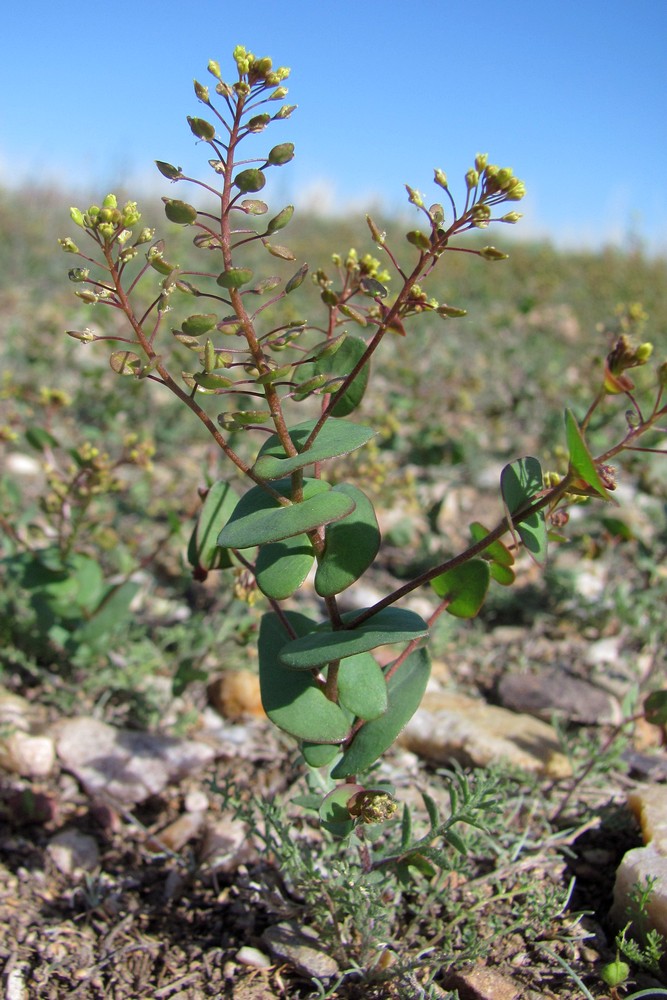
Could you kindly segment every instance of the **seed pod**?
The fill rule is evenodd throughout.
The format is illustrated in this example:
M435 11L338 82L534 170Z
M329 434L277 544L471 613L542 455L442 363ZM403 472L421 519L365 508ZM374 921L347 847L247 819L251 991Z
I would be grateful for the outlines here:
M176 167L171 164L164 161L155 160L155 162L158 169L161 174L170 180L176 180L182 177L182 170L180 166Z
M185 334L194 337L198 337L208 332L215 327L217 320L216 314L193 314L183 321L182 325L182 329Z
M428 237L422 232L418 230L407 232L406 237L407 241L416 247L421 250L429 250L431 245Z
M259 191L265 186L266 180L265 176L262 171L257 168L249 168L239 172L234 179L233 183L242 193L255 192Z
M285 228L291 220L294 212L294 205L288 205L269 221L267 225L266 235L271 235L275 232Z
M198 138L209 141L215 138L215 126L204 119L196 117L187 116L187 120L193 134Z
M294 155L294 144L290 142L286 142L277 145L272 148L268 155L268 162L272 165L282 165L293 159Z
M263 201L255 199L244 199L237 207L248 214L255 215L264 215L268 210L268 205Z
M110 357L110 366L117 374L124 375L138 375L142 366L141 359L136 353L129 351L116 351Z
M229 289L237 289L251 281L253 276L252 270L248 268L230 268L219 275L215 282L221 287Z
M266 239L261 239L264 246L270 254L281 259L292 261L296 259L296 257L294 253L286 247L269 243Z
M197 217L197 211L195 207L183 201L175 199L163 198L162 199L165 205L165 214L170 221L180 225L188 225L193 223Z
M289 294L301 285L308 271L309 265L305 262L301 267L287 282L285 288L285 293Z

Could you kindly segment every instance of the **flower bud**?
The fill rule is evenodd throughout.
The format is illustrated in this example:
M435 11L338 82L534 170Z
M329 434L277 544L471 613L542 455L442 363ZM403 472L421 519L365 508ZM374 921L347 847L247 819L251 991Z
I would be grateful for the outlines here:
M289 118L294 110L296 109L297 105L283 105L275 115L273 116L274 120L281 120Z
M477 171L473 169L469 169L466 173L465 177L467 189L470 190L474 189L479 183L479 175Z
M138 245L148 242L152 239L155 233L155 228L144 227L140 232L137 238L136 243Z
M84 215L79 209L75 207L70 207L70 217L74 223L82 228L85 228Z
M444 189L448 189L448 182L446 174L440 169L436 169L434 172L434 177L435 183L442 187Z
M513 178L513 172L511 168L501 168L496 175L496 179L501 189L506 190L508 189Z
M505 215L498 220L504 223L513 224L517 222L523 217L523 213L514 212L510 212Z
M488 162L488 154L477 154L475 161L475 169L481 174L486 167Z
M409 201L413 204L418 207L424 207L424 202L420 192L406 184L405 186L409 196Z
M520 200L526 195L526 188L524 182L519 181L515 184L511 185L506 195L506 200Z
M209 93L208 87L204 86L195 79L193 82L195 93L199 100L206 104L210 104Z
M384 245L386 238L386 233L380 231L369 215L366 215L366 220L372 236L373 240L377 245L382 246Z
M209 60L207 68L210 73L219 80L221 80L221 72L220 67L218 62L214 60Z
M91 342L98 339L88 327L83 331L78 331L70 330L66 331L67 335L84 343Z
M277 100L284 99L288 92L288 88L283 86L278 87L269 95L268 100Z
M58 239L58 243L65 252L78 254L80 252L78 247L73 241L70 237Z
M117 197L113 194L108 194L105 198L103 202L103 208L112 210L117 208Z
M635 353L638 365L644 365L649 359L653 352L653 344L649 342L644 342L638 346Z

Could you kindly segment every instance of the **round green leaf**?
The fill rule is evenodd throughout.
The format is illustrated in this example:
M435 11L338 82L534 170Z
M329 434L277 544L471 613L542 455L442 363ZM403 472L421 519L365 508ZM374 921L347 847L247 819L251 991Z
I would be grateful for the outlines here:
M303 502L283 507L261 487L254 487L240 500L229 521L218 536L218 544L230 548L245 548L277 541L309 531L345 516L353 510L353 501L343 495L333 493L329 485L318 480L308 480L304 483ZM282 495L290 495L291 485L288 481L277 486Z
M446 609L448 613L460 618L472 618L476 616L485 600L490 580L490 568L488 562L482 559L473 559L435 578L431 582L432 587L441 598L451 600Z
M495 540L488 545L483 551L484 556L505 567L511 567L514 563L514 557L511 551L499 540ZM489 530L479 522L473 522L470 526L470 530L473 540L476 542L480 541L489 534Z
M341 837L347 836L354 829L355 821L351 816L348 805L354 796L364 791L363 785L348 783L335 787L324 799L319 810L319 817L322 827L334 836Z
M279 653L288 636L281 619L274 613L268 613L261 618L258 643L260 687L263 707L270 720L279 728L302 740L314 743L340 744L348 735L350 723L347 715L338 705L327 699L311 672L298 672L285 669L279 661ZM314 623L304 615L287 610L284 615L292 629L299 635L304 635L314 627Z
M332 771L331 776L336 779L344 778L364 771L391 746L419 706L430 675L430 659L426 649L419 649L412 653L388 682L388 708L384 715L367 723L358 731L350 745Z
M340 751L339 745L329 744L318 744L304 741L301 747L301 750L305 761L310 767L317 768L326 766L333 761Z
M272 480L282 478L301 468L330 458L347 454L360 447L375 435L375 431L365 426L342 420L328 419L310 448L306 451L302 450L316 422L311 420L297 425L289 431L291 439L299 454L293 457L287 457L281 442L277 435L273 435L265 442L260 451L253 470L262 478Z
M378 718L386 712L388 703L387 686L382 669L370 653L363 653L343 659L340 664L338 678L338 702L357 717L366 720Z
M294 670L307 670L327 664L333 660L337 660L370 650L383 645L413 640L428 635L428 627L420 616L410 610L390 607L381 610L356 628L351 627L333 631L330 622L323 623L316 631L287 643L280 652L280 662ZM344 623L352 623L361 612L348 612L342 616Z
M526 457L505 466L501 474L501 494L511 516L530 504L533 497L543 489L543 477L539 461L532 457ZM545 563L547 556L547 529L543 510L517 521L515 528L526 549L538 563Z
M572 411L568 409L565 415L566 435L569 452L569 459L572 470L602 497L607 500L615 502L615 500L603 484L585 440Z
M255 574L258 586L267 597L280 600L290 597L303 583L314 561L314 553L307 536L302 534L261 546L255 566Z
M314 368L317 373L324 373L335 376L346 376L352 371L365 352L367 344L360 337L348 336L333 356L321 357L316 360ZM336 403L332 411L334 417L344 417L358 407L365 393L369 378L371 364L367 363L360 371L343 395Z
M380 546L381 537L373 505L367 496L359 489L349 484L339 484L333 487L333 492L339 492L351 498L355 503L355 508L350 515L327 527L325 535L325 549L315 575L315 590L322 597L332 596L343 591L358 579L373 562Z
M225 481L216 481L209 489L199 515L188 555L192 567L207 570L219 568L228 568L231 564L229 556L225 549L218 546L217 537L220 531L231 515L239 499L238 494Z

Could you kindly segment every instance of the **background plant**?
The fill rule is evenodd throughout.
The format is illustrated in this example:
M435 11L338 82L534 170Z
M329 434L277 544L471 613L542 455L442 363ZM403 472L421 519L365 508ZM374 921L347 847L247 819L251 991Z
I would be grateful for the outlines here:
M375 430L347 419L365 399L373 356L385 337L414 337L423 318L436 315L446 326L466 310L430 295L423 283L452 256L471 255L493 263L507 256L493 246L458 244L460 235L521 218L511 205L523 197L524 187L509 168L499 168L481 154L465 176L464 198L457 204L445 173L436 169L433 181L444 202L428 205L419 190L406 188L422 227L409 229L399 251L372 218L367 221L377 257L351 249L312 273L323 319L312 321L312 297L296 307L310 267L305 262L287 275L256 276L262 260L295 261L295 254L275 237L292 221L292 205L267 218L268 206L257 197L271 172L293 159L293 144L283 141L258 155L240 160L238 148L256 149L255 135L290 117L295 107L284 103L288 71L239 47L234 51L238 80L226 83L216 62L209 62L215 92L195 81L195 94L213 119L189 117L191 133L209 147L213 183L185 176L179 167L160 160L157 167L169 181L194 184L206 199L202 209L176 198L163 198L168 221L195 230L194 243L207 263L197 270L181 268L151 227L141 227L137 203L108 195L101 204L70 213L95 246L89 253L67 236L60 245L84 263L68 272L82 302L115 309L125 323L110 332L71 330L69 335L83 342L122 342L109 358L116 374L163 385L196 416L241 477L254 485L241 497L228 479L211 484L188 548L196 578L228 568L264 594L273 609L262 617L258 646L262 698L268 718L299 741L304 759L342 782L327 794L319 812L323 823L340 834L389 818L396 806L384 790L365 787L357 779L392 743L419 704L429 676L429 656L422 642L443 611L463 619L477 615L492 580L509 587L520 549L543 565L550 534L567 524L567 506L589 496L611 500L617 477L610 463L620 452L660 454L654 433L664 433L666 364L659 366L654 381L637 391L627 372L650 361L652 346L633 337L640 316L630 311L610 346L580 420L567 408L560 470L544 474L536 458L523 458L505 465L500 484L502 514L492 529L473 521L468 546L416 575L370 607L342 613L338 597L372 566L381 542L372 500L355 484L339 480L340 459L370 444ZM315 567L314 586L326 609L323 621L285 606ZM395 604L429 582L440 600L428 620ZM383 668L371 651L400 644L404 649ZM613 396L626 406L619 427L610 417ZM164 343L164 326L178 317L170 345ZM186 371L179 361L178 346L190 352ZM190 298L198 299L199 313L186 310ZM258 452L251 444L252 435L264 438Z

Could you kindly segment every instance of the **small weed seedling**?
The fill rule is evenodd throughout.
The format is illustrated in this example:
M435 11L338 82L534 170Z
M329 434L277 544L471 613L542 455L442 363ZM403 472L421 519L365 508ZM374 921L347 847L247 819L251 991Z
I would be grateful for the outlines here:
M295 107L285 103L287 70L238 46L233 52L237 79L226 83L217 62L210 61L213 89L195 81L195 94L208 117L188 117L189 128L208 151L209 180L186 176L180 167L158 160L157 169L170 182L199 189L203 205L165 196L164 209L169 223L190 228L203 262L197 270L182 270L155 231L141 226L136 201L120 204L114 195L70 215L87 241L83 249L70 237L59 240L63 250L81 261L68 272L81 301L116 311L124 323L102 333L87 329L67 331L82 343L116 341L109 363L116 375L157 385L172 392L201 423L235 471L235 479L215 481L208 490L188 550L196 579L215 570L231 570L262 592L270 608L261 620L258 644L262 702L270 721L297 741L308 766L325 768L335 784L319 806L324 827L342 837L359 828L391 818L397 806L388 791L363 784L359 777L390 747L419 705L431 670L425 641L433 624L443 612L466 619L479 613L491 581L511 586L520 549L543 565L549 541L566 524L568 504L590 496L612 503L616 472L610 463L623 451L656 451L656 433L665 434L667 361L657 367L651 398L645 404L628 373L651 359L652 345L632 338L631 321L611 345L582 418L565 409L563 438L568 457L561 474L543 472L536 457L524 457L507 465L500 476L500 518L492 528L472 522L468 547L361 610L341 612L338 597L372 567L382 541L372 502L357 483L338 480L335 460L369 444L376 431L351 417L363 401L375 352L395 335L419 338L419 320L434 315L446 326L466 310L430 297L424 282L454 253L470 254L493 266L507 255L491 245L474 249L458 242L464 233L520 220L515 207L526 191L521 180L480 153L466 174L462 199L458 201L443 170L435 169L434 184L443 202L430 204L418 190L407 186L408 199L422 221L400 241L392 239L368 216L369 233L381 261L370 253L333 254L331 270L316 269L310 277L319 295L320 317L311 316L307 263L298 264L280 235L293 217L291 204L272 215L260 195L270 177L294 157L294 145L285 140L254 156L258 136L289 119ZM588 444L589 429L612 431L609 404L620 402L627 412L619 438L595 455ZM405 848L392 862L431 871L432 840L414 846L406 819ZM324 608L320 619L286 605L314 569L314 588ZM399 602L428 583L439 600L427 621ZM382 667L373 652L399 644L400 653ZM192 299L189 314L169 331L170 317ZM457 831L436 826L437 835L454 843Z

